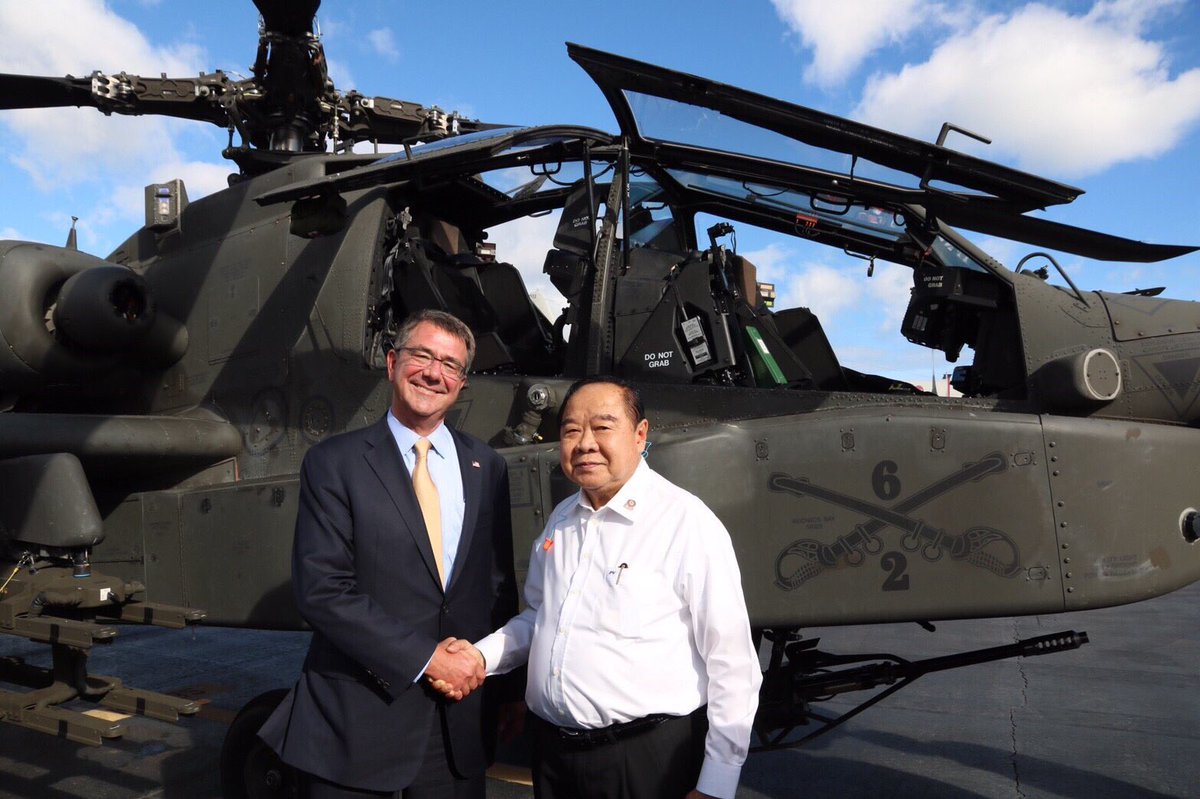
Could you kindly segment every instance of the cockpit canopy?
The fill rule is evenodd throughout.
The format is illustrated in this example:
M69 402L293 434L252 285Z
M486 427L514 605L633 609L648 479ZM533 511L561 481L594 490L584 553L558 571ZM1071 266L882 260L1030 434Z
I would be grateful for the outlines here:
M949 149L942 136L932 144L692 76L570 44L570 55L596 80L619 122L620 136L578 126L499 128L414 146L359 167L274 190L257 198L259 202L327 203L348 193L385 186L395 210L382 245L386 254L370 341L382 342L401 317L417 307L440 306L469 320L481 340L479 370L535 375L617 373L645 381L895 393L920 390L905 382L860 373L842 366L809 308L773 308L773 287L759 283L755 265L736 251L736 227L746 225L827 246L867 262L868 276L879 260L912 269L911 298L899 331L910 342L942 351L953 364L966 346L975 351L974 363L956 370L955 388L968 395L1026 400L1038 391L1035 373L1059 355L1031 351L1021 328L1042 313L1055 321L1031 325L1052 332L1073 302L1089 307L1078 289L1067 293L1029 273L1010 272L950 226L1107 260L1154 261L1190 252L1193 248L1143 243L1028 216L1028 211L1074 200L1082 190ZM546 242L542 271L568 304L560 315L535 307L517 267L496 259L486 232L512 220L557 214L553 240Z

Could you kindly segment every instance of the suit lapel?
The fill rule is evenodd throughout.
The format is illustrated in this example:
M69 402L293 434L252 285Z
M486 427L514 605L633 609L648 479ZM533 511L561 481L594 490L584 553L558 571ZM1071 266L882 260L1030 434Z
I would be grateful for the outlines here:
M482 460L474 448L473 442L453 428L448 427L455 443L462 480L464 500L464 511L461 535L457 550L454 569L447 587L447 592L454 586L463 570L466 555L469 551L476 529L482 493Z
M366 439L365 459L378 478L397 511L400 523L412 538L434 583L441 586L429 538L413 488L410 474L404 464L388 425L386 416L369 429Z

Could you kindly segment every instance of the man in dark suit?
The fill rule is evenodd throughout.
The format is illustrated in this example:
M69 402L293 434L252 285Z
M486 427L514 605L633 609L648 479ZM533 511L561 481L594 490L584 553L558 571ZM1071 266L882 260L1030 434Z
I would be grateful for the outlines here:
M483 442L449 428L442 419L458 398L475 351L472 333L459 319L440 311L421 311L405 321L386 360L394 397L390 412L377 424L331 438L312 448L304 459L293 558L293 587L301 613L314 632L300 679L259 733L286 763L302 771L304 794L314 799L381 795L417 799L483 799L489 734L495 732L494 718L479 687L484 676L469 653L448 653L447 644L455 638L477 639L504 623L517 609L506 462ZM433 684L463 700L452 703L432 688ZM431 503L421 481L432 477L434 492Z

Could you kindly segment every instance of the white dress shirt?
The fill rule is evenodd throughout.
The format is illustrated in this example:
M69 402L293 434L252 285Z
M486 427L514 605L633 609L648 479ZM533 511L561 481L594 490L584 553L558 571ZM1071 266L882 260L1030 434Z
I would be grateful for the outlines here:
M709 726L698 790L717 797L733 797L747 752L761 681L760 665L753 644L735 555L725 526L697 497L679 488L641 462L633 475L605 506L593 510L582 491L558 505L533 546L524 591L527 607L505 626L476 644L486 658L489 674L504 673L529 661L526 700L531 711L558 726L594 729L655 714L687 715L706 703Z

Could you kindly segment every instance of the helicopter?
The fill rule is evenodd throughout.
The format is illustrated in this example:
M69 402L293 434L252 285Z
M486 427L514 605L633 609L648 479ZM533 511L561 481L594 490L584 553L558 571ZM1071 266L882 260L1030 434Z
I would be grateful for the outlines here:
M824 652L803 630L820 626L1047 614L1133 603L1200 580L1200 497L1195 486L1200 436L1200 305L1151 290L1085 292L1046 249L1102 260L1154 262L1189 254L1196 247L1150 244L1054 222L1030 212L1074 201L1083 190L951 149L952 125L929 143L699 77L574 44L566 49L610 103L619 132L568 124L519 127L479 122L433 107L335 89L313 23L319 3L255 2L263 20L253 76L239 80L219 71L185 79L96 74L81 79L0 75L0 107L79 105L119 114L163 114L229 128L226 156L239 169L227 188L191 202L181 179L145 188L146 223L104 258L43 243L0 241L0 543L0 632L49 644L52 667L0 661L0 680L34 689L0 693L0 720L92 745L122 734L122 721L82 714L66 706L79 700L171 721L198 710L192 701L139 690L86 671L89 649L114 642L121 623L302 629L290 592L290 554L301 458L312 444L376 420L390 405L384 358L398 324L415 309L443 308L469 323L479 344L472 373L448 422L489 442L508 460L518 577L552 507L575 490L558 468L556 411L571 382L589 374L616 374L638 386L652 423L649 458L655 469L704 499L731 531L754 630L769 651L756 733L759 750L801 744L928 673L1002 658L1054 653L1084 645L1087 633L1069 631L928 660ZM884 265L911 269L911 293L899 334L954 363L951 393L845 367L809 307L774 308L776 291L735 244L738 228L763 230L860 260L868 277ZM250 794L279 781L282 766L253 752L254 732L279 695L253 699L231 726L221 764L227 796ZM560 313L546 313L488 232L525 218L551 219L542 270L566 301ZM1017 241L1033 248L1012 270L983 251L957 228ZM875 692L849 712L828 717L819 702L856 691ZM397 144L389 155L352 152L355 141Z

